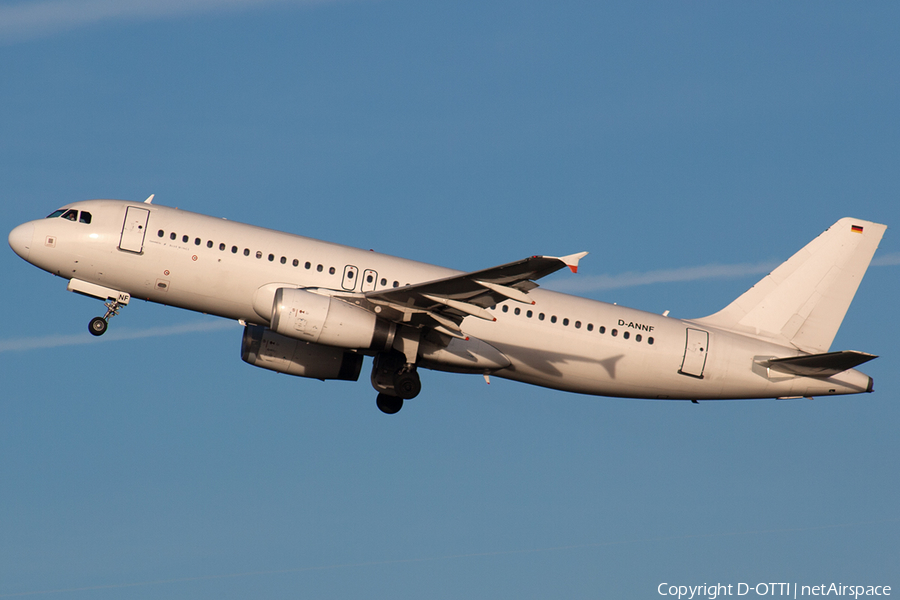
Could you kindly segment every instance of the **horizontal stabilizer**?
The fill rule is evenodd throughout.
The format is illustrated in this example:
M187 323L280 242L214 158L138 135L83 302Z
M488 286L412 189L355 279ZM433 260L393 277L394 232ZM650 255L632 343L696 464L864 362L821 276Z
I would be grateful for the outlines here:
M784 358L770 359L764 364L769 368L776 371L797 375L811 377L829 377L836 374L856 367L877 357L876 355L855 351L841 351Z

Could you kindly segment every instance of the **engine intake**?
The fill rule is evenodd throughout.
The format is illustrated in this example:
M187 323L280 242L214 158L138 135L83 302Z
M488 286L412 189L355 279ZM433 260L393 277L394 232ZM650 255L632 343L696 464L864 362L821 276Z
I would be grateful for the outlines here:
M280 335L265 327L254 325L247 325L244 329L241 352L242 360L252 365L281 373L323 380L337 380L358 381L363 361L363 355L333 347L319 345Z
M377 318L374 313L329 296L325 296L300 289L288 288L279 288L275 294L271 322L272 330L282 335L313 343L349 348L385 350L391 348L397 325Z

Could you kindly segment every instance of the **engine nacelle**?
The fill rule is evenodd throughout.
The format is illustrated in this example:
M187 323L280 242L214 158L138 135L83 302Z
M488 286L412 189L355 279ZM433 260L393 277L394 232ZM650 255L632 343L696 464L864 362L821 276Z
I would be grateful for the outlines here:
M270 329L282 335L313 343L349 348L385 350L391 347L396 330L395 324L377 318L374 313L347 303L341 300L300 289L288 288L279 288L275 294Z
M362 367L363 355L333 347L323 346L280 335L263 326L247 325L244 330L241 353L242 360L252 365L282 373L324 380L338 380L357 381Z

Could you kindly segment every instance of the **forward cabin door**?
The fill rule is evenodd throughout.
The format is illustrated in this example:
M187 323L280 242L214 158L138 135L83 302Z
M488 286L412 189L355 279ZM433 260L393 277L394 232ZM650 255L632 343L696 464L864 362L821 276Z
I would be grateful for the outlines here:
M138 253L142 253L143 245L150 210L137 207L129 206L127 209L120 240L119 249L130 252Z
M709 335L707 331L689 328L686 328L686 344L682 367L679 371L679 373L695 377L702 378L707 356Z

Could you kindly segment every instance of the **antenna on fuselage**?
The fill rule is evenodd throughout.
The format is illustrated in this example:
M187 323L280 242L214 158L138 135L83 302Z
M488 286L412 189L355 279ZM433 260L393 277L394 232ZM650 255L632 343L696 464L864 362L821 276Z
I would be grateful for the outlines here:
M152 204L152 201L155 195L156 194L152 194L143 202L147 204Z

